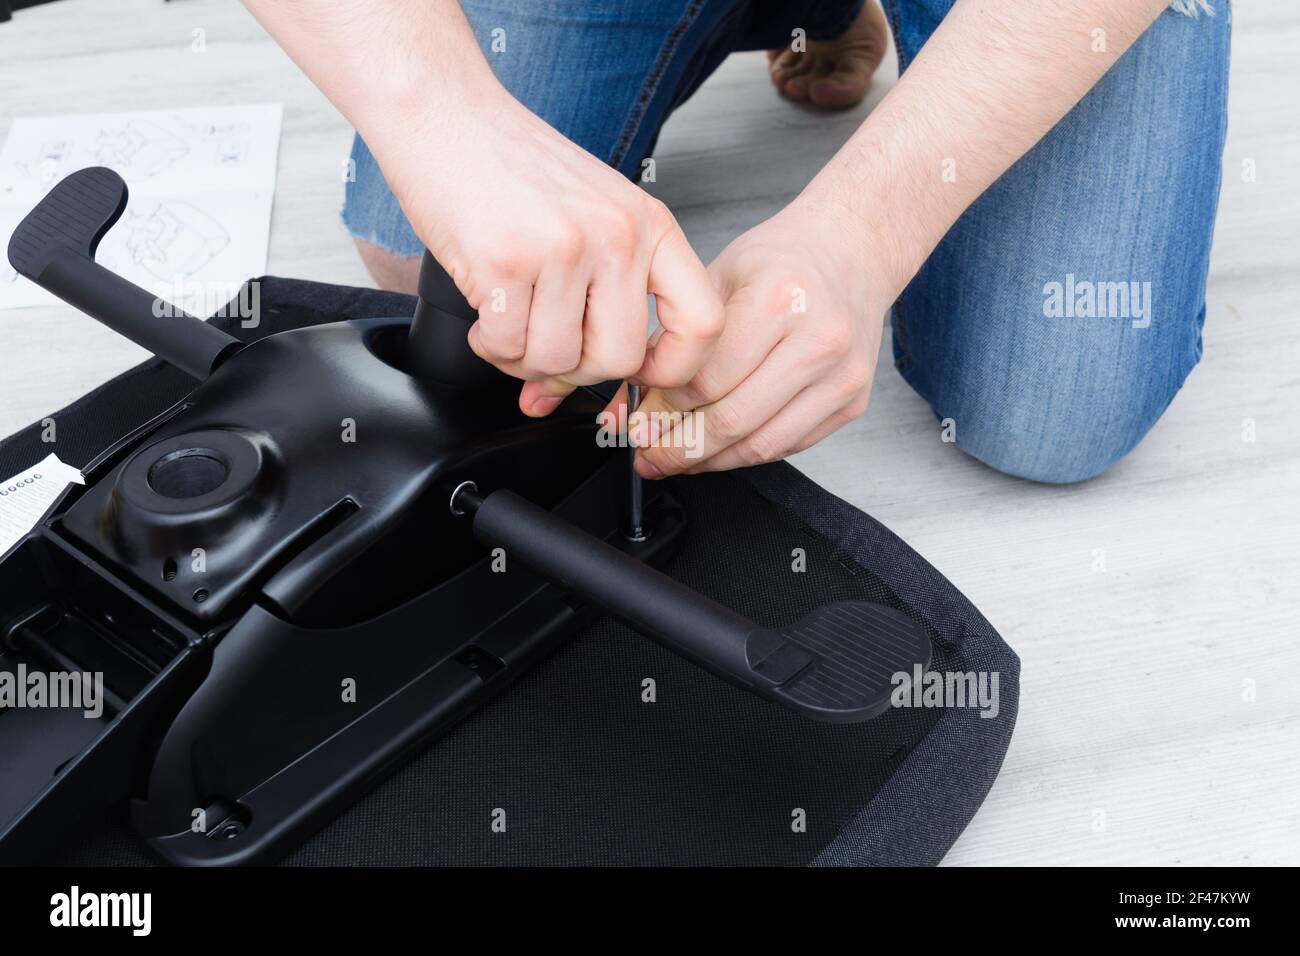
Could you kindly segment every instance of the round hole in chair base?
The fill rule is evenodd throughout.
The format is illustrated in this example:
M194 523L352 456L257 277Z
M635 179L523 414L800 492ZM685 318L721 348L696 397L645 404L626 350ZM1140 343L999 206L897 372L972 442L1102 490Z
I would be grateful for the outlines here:
M229 468L220 453L207 448L185 448L170 453L157 460L148 470L147 479L150 489L167 498L180 499L194 498L216 490L225 482L229 474Z

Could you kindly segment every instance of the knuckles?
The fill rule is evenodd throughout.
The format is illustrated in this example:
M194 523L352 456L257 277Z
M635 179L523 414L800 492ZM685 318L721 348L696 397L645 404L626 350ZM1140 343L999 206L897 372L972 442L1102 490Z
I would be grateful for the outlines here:
M566 224L555 228L546 239L545 257L548 264L558 264L567 269L576 269L586 257L587 240L582 230L574 224Z
M716 378L716 373L711 364L706 363L690 381L676 386L668 386L676 392L674 404L683 408L692 409L711 404L723 397L722 385Z
M513 362L523 358L526 350L526 323L521 316L514 316L489 312L481 313L477 324L479 329L477 339L481 350L480 356L491 362Z
M659 230L676 227L676 219L667 205L661 200L656 197L643 193L641 198L644 204L645 214L649 224L654 230Z
M613 379L627 379L636 373L642 365L642 356L616 356L603 364L604 374Z
M709 407L706 411L698 413L706 416L707 429L725 445L729 445L743 436L746 416L735 401L722 401Z
M504 237L490 249L481 252L472 259L471 275L476 279L475 285L490 288L505 282L516 283L531 283L536 274L537 257L531 243L523 236L510 235Z
M866 412L869 402L869 396L864 395L860 398L856 399L843 409L844 419L844 425L860 417Z
M796 271L782 268L764 277L765 291L763 300L770 314L779 315L796 311L801 305L810 313L815 312L817 294L813 289L807 278Z
M578 350L566 348L561 350L547 350L537 355L533 355L531 351L525 356L525 361L529 368L543 376L560 376L572 371L578 367L579 359Z
M841 393L846 401L857 402L859 394L867 391L872 381L872 377L865 362L854 361L842 374L840 383ZM863 410L865 410L866 398L862 397Z
M753 466L778 460L783 457L785 451L768 431L761 429L736 446L742 462L747 466Z
M644 221L635 211L622 206L609 206L600 218L601 226L598 233L600 246L607 253L622 259L631 257L643 243Z
M700 303L698 308L692 309L692 327L697 337L709 340L716 340L721 337L726 325L726 313L724 305L715 296L714 300Z
M845 317L835 314L829 314L816 323L809 326L806 332L815 355L820 359L834 361L844 360L855 344L855 337L852 323Z
M492 364L515 363L523 359L525 354L524 346L516 346L508 344L498 345L484 342L482 346L480 357Z

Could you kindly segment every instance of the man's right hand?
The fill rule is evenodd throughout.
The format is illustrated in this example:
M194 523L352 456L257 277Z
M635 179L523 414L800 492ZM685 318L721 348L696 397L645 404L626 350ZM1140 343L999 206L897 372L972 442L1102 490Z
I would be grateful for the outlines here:
M470 345L480 357L528 383L521 392L520 407L530 415L548 415L575 386L631 377L646 384L668 387L688 383L712 351L723 325L723 305L707 273L668 208L514 102L508 99L484 121L476 117L444 118L430 136L457 126L455 154L445 149L408 153L389 180L410 222L480 316L469 332ZM647 293L654 294L662 332L648 350Z
M340 5L332 0L244 0L255 16L361 133L413 227L479 313L469 341L479 355L510 374L526 380L519 402L526 414L548 415L575 386L634 376L646 386L675 387L690 381L709 355L723 327L723 306L708 275L667 208L521 106L495 79L456 0L380 0L360 5ZM654 294L662 333L647 351L647 295Z

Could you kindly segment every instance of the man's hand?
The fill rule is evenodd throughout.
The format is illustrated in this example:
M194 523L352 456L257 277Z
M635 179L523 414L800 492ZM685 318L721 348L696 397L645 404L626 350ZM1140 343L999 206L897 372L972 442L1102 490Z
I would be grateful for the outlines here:
M393 164L393 188L413 226L480 316L468 335L475 354L525 382L519 405L529 415L547 415L577 386L634 376L650 385L679 386L690 380L710 353L722 329L723 307L705 270L667 207L511 101L495 111L491 126L478 125L466 138L457 137L464 154L440 154L435 177L418 155L399 153ZM647 293L654 293L663 333L649 351ZM460 125L461 120L441 118L439 126Z
M259 20L363 135L413 227L480 315L469 337L476 354L525 381L519 404L528 415L548 415L575 386L634 375L649 385L680 386L690 380L712 350L722 326L722 305L705 270L667 208L526 110L495 79L456 0L377 0L356 6L324 0L244 0ZM647 353L647 293L654 293L664 333Z
M633 421L632 441L639 446L636 470L645 477L719 470L776 460L812 445L863 413L866 408L882 333L882 319L890 290L873 287L869 257L862 244L829 210L796 203L733 241L709 268L725 303L726 323L718 348L686 387L650 390L640 407L646 418ZM620 392L612 406L626 401Z
M1053 4L1026 4L1017 0L959 0L888 95L789 209L736 240L710 268L726 304L727 325L717 350L687 387L652 391L641 407L649 413L689 414L660 435L653 420L631 434L639 446L637 470L644 476L719 469L771 460L809 446L863 411L881 332L880 317L960 214L1074 105L1168 4L1166 0L1061 0ZM806 297L806 312L796 309L800 290Z

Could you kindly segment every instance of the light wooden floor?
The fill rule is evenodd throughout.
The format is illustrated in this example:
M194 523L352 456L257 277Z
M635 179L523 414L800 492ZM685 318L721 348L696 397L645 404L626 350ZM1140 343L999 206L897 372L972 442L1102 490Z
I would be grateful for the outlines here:
M1300 864L1300 330L1300 188L1300 118L1296 105L1300 10L1285 0L1253 0L1237 7L1225 179L1212 265L1204 362L1141 448L1104 477L1076 488L1039 487L999 476L941 442L928 408L883 361L869 415L795 461L815 480L879 518L926 556L977 604L1023 658L1020 722L1005 767L987 802L947 859L954 864ZM237 4L228 0L62 0L0 25L0 135L16 115L282 100L287 108L271 241L272 274L365 285L367 277L336 219L350 129ZM734 57L669 125L658 149L658 191L675 209L702 256L710 258L737 232L774 212L833 150L864 113L826 118L785 105L770 92L759 56ZM141 351L66 307L0 312L0 435L40 417L142 358ZM191 53L191 30L206 29L207 53ZM1243 183L1239 170L1247 158L1256 164L1257 181ZM1256 441L1242 441L1245 421L1254 422ZM1092 570L1098 550L1105 553L1105 573Z

